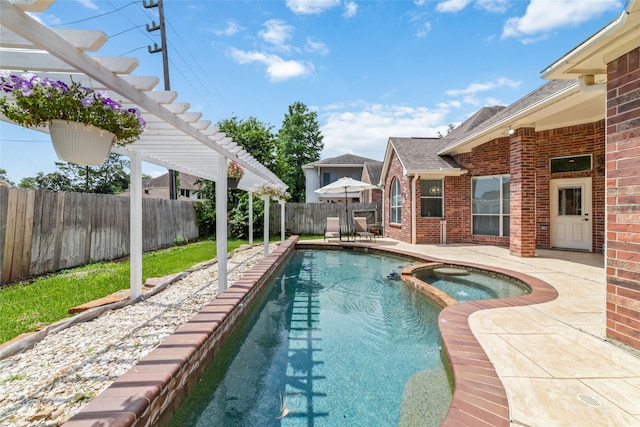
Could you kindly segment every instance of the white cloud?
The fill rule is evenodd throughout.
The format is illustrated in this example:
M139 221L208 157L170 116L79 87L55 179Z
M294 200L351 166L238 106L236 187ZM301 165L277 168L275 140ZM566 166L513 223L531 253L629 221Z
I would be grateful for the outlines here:
M352 153L362 156L382 161L389 137L436 137L438 132L446 135L445 117L449 111L449 106L441 103L435 110L424 107L409 107L397 105L371 104L360 102L348 106L332 104L319 109L319 118L322 123L321 128L324 146L323 157L332 157L347 153Z
M225 28L221 29L217 29L213 30L214 34L222 36L231 36L239 32L244 30L245 28L241 26L235 21L231 19L229 19Z
M507 11L508 0L476 0L475 5L476 8L489 12L496 13L503 13ZM471 3L471 0L444 0L436 5L436 11L444 13L453 13L461 11ZM419 5L425 2L420 2Z
M483 10L494 13L503 13L507 11L508 0L477 0L477 7Z
M91 0L78 0L78 2L86 8L88 9L95 10L99 10L98 6Z
M265 41L280 49L288 50L291 48L286 44L291 38L291 34L294 30L293 26L289 25L284 21L276 19L272 19L263 23L265 30L258 31L259 36Z
M329 49L324 43L315 41L309 37L306 40L305 50L309 52L313 52L318 53L322 55L326 55L330 53Z
M243 51L235 48L231 48L226 52L231 58L240 64L245 64L257 62L266 66L266 72L272 82L278 82L301 76L307 75L312 73L314 68L312 64L302 62L293 60L286 60L276 55L268 54L263 52L247 51Z
M342 16L346 18L350 18L356 15L358 7L358 6L355 2L351 1L346 1L344 7L344 11Z
M495 89L502 87L508 87L514 89L518 88L521 82L515 81L504 77L498 79L494 81L479 83L473 83L463 89L455 89L446 91L446 94L450 96L465 96L474 95L479 92L482 92Z
M422 28L418 30L417 35L418 37L422 38L426 36L431 30L431 23L429 22L425 22Z
M465 8L472 0L446 0L441 2L436 6L436 11L446 13L449 12L457 12Z
M523 39L524 42L529 42L535 38L543 37L545 33L562 28L575 26L589 20L605 11L619 9L623 6L620 0L603 0L595 1L573 0L555 0L552 4L547 0L532 0L528 6L524 16L511 18L507 20L503 30L502 39L511 37Z
M306 15L313 14L318 14L322 13L327 10L340 5L341 0L286 0L286 5L293 13Z

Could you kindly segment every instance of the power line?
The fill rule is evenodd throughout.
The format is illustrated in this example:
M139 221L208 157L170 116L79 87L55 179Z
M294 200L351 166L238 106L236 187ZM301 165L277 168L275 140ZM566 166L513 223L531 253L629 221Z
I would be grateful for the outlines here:
M91 20L105 16L106 16L119 11L134 4L134 2L125 5L119 8L109 12L107 12L89 17L80 20L64 23L52 25L49 26L51 27L56 27L70 25L88 21Z
M138 28L144 27L144 25L139 25L141 26L135 26L126 30L110 35L108 35L108 38L112 38L123 34L130 31L134 30Z

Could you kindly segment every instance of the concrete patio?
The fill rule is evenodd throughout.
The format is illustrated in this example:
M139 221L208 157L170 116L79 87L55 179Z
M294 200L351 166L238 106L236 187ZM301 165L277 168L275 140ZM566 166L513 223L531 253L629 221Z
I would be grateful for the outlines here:
M500 308L476 312L468 318L471 329L492 362L505 387L510 402L512 426L640 426L640 355L605 341L604 329L605 287L604 282L604 257L600 254L545 250L538 250L535 258L521 258L510 255L508 248L484 245L412 245L381 237L374 245L390 246L403 251L414 252L452 261L469 262L510 269L544 280L559 291L557 300L532 306Z

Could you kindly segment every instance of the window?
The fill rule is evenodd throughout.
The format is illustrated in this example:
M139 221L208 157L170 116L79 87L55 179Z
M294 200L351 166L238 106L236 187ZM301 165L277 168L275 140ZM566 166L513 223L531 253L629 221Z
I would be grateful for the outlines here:
M581 156L576 156L556 158L551 159L551 173L571 172L584 171L590 171L592 167L591 160L591 155L579 155Z
M324 172L322 175L322 186L325 186L334 182L337 181L337 173L335 172Z
M510 175L499 175L497 176L481 177L473 178L472 183L472 211L473 227L472 234L477 235L501 236L505 237L509 236L510 216Z
M390 212L390 222L400 224L401 222L401 214L402 198L400 186L400 182L398 178L394 178L392 182L391 189Z
M435 180L421 180L421 217L443 217L443 182L440 178Z

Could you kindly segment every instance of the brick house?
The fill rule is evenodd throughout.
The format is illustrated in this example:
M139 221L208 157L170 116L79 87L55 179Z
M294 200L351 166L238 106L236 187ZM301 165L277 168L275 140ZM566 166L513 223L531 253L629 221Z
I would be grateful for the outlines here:
M382 171L385 235L411 243L486 243L509 246L513 256L534 257L538 247L601 252L605 248L607 291L606 336L640 351L640 35L640 4L632 0L621 16L546 69L542 76L549 81L511 105L483 108L443 138L389 138Z

